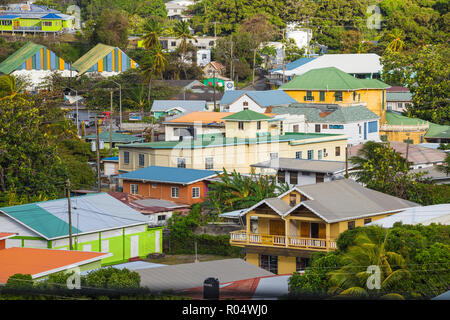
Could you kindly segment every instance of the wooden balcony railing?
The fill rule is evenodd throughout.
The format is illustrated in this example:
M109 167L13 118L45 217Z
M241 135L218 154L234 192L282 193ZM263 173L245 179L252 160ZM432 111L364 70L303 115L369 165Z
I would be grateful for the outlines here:
M310 238L291 236L267 235L251 233L247 234L246 231L241 230L239 231L230 232L230 244L241 245L255 245L275 247L282 247L302 249L319 250L335 250L337 247L335 240L328 239Z

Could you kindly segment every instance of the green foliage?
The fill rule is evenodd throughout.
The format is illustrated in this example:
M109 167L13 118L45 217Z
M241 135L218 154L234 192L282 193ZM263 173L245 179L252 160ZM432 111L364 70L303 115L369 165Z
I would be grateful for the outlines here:
M128 19L126 15L119 10L115 9L103 9L99 17L94 20L88 20L83 27L83 32L87 41L93 46L99 43L126 48L128 43Z
M304 56L305 50L298 47L297 46L294 39L290 38L291 39L283 39L282 42L284 43L285 57L285 62L288 63L294 61Z
M249 176L243 175L235 171L229 174L224 167L223 173L217 173L221 181L214 181L210 184L205 205L210 209L219 214L224 212L247 208L255 204L264 199L274 197L290 188L287 184L277 184L276 180L273 176L261 175L257 176L253 171Z
M11 289L28 289L33 287L33 283L32 276L29 274L15 274L11 276L10 276L7 281L5 285L6 288Z
M86 275L86 285L89 287L101 288L120 289L131 289L140 287L140 277L138 273L129 270L125 268L123 269L118 269L110 267L90 272Z
M445 185L434 185L422 178L423 173L410 173L410 166L411 164L404 159L401 154L397 152L387 144L368 141L361 149L358 154L350 159L356 166L356 171L352 173L358 182L362 183L369 188L398 197L425 205L447 203L450 198L450 188Z

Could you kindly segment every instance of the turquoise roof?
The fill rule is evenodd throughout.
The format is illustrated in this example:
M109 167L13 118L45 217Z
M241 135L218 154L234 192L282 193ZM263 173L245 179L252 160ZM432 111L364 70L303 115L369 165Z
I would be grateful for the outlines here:
M210 170L203 170L183 168L173 167L149 166L141 169L123 174L118 176L119 179L141 180L145 181L160 182L172 183L181 184L189 184L206 178L215 176L217 172Z

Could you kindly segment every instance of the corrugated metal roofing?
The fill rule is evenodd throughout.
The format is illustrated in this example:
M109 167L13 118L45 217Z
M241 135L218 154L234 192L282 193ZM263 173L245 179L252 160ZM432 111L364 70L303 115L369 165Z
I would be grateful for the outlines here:
M20 15L7 14L5 15L0 15L0 19L2 20L6 19L10 20L13 19L20 18Z
M235 120L246 121L267 120L271 118L272 117L267 116L267 115L250 110L242 110L244 111L237 112L231 115L221 118L224 120Z
M265 168L280 169L300 171L314 172L327 173L334 173L339 172L345 169L345 162L339 161L313 160L302 159L284 158L279 158L266 161L250 165L252 167Z
M328 67L326 68L314 69L296 77L291 81L280 86L280 89L285 90L346 90L369 89L383 89L391 87L378 80L374 79L358 79L335 67Z
M291 62L286 64L285 67L286 70L292 70L301 66L312 61L318 57L314 57L308 58L304 57ZM283 71L283 67L278 67L280 68L276 68L269 71L271 73L277 71Z
M313 60L294 69L285 72L286 75L300 75L314 69L329 67L334 67L338 68L344 72L350 74L372 74L381 73L382 69L382 66L380 62L380 56L376 54L370 53L368 54L327 54L320 56ZM281 71L277 71L277 73L282 73L282 69Z
M40 18L42 19L60 19L62 18L58 15L53 13L50 13L42 17Z
M133 136L128 134L123 134L115 132L113 132L112 135L112 142L115 143L117 142L122 143L127 143L138 142L143 140L142 138ZM99 134L99 140L104 140L102 141L109 142L110 140L110 135L109 131L104 131ZM91 135L85 136L84 139L89 140L95 140L97 135L93 134Z
M245 94L252 99L262 107L265 107L288 104L286 105L298 102L282 90L253 91L241 90L230 90L225 92L220 101L220 105L228 105L230 104Z
M386 100L387 102L394 101L408 102L412 101L412 93L408 92L391 92L387 91L386 96Z
M86 233L90 233L102 230L106 230L115 229L127 226L143 224L147 223L147 218L143 215L106 193L100 193L76 197L71 198L72 226L72 234ZM41 235L48 240L56 238L67 237L69 233L67 199L54 200L29 204L0 208L1 211Z
M379 116L364 106L351 106L349 107L333 106L334 109L327 110L327 112L332 112L323 117L324 108L320 106L304 106L301 104L295 104L288 107L276 107L272 108L271 112L277 114L282 114L305 115L307 122L327 123L351 123L361 121L379 119Z
M41 48L47 48L42 45L33 43L34 42L28 42L18 50L2 62L0 64L0 73L9 74L14 71L18 69L26 60L38 52Z
M216 175L215 171L209 170L203 170L183 168L173 167L149 166L141 169L123 174L116 177L120 179L142 180L146 181L165 182L175 183L182 184L189 184L199 180L205 179Z
M78 71L80 75L88 71L91 67L110 53L114 48L114 47L100 43L99 43L85 54L73 63L72 68Z
M404 224L409 224L413 225L422 223L426 223L429 219L430 220L447 216L450 216L450 204L440 204L436 205L433 205L418 207L409 208L391 216L375 221L367 225L376 225L380 226L384 228L389 228L393 227L394 223L398 222L402 222Z
M153 112L157 111L162 112L168 111L175 108L182 109L182 111L187 113L197 111L206 111L206 100L154 100L151 111Z

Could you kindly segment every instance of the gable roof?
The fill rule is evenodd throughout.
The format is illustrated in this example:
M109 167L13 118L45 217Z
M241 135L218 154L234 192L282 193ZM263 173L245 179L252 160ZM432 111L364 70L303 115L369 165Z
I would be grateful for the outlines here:
M14 71L18 69L22 64L26 62L26 60L35 54L40 50L45 47L45 46L31 42L27 42L27 43L11 55L6 59L0 63L0 73L9 74Z
M389 86L378 80L374 79L358 79L335 67L327 67L325 68L313 69L301 75L297 76L291 81L280 86L280 89L285 90L347 90L370 89L377 89L388 88Z
M338 68L344 72L350 74L372 74L381 73L382 69L382 66L380 62L380 56L373 53L369 53L365 54L324 54L309 62L284 73L287 75L300 75L314 69L330 67L334 67ZM281 71L277 71L277 73L282 73L282 69Z
M428 124L429 127L425 135L425 138L443 138L450 139L450 126L446 125L441 125L417 118L411 118L403 115L399 113L390 111L386 111L386 120L387 124L392 125L421 125Z
M99 43L85 54L77 60L72 64L72 68L78 71L80 75L88 71L91 67L110 53L115 47Z
M50 13L46 15L40 18L43 19L49 19L47 20L54 19L60 19L62 18L58 15L54 13Z
M97 193L76 197L71 198L72 216L72 235L82 234L114 229L129 226L146 224L148 221L146 217L106 193ZM69 233L68 214L67 199L61 199L0 208L1 212L22 225L48 240L67 237Z
M282 90L253 91L241 90L229 90L225 91L220 101L220 105L228 105L232 103L242 96L246 95L255 101L258 105L262 107L266 107L278 105L286 105L298 102Z
M195 182L216 176L216 172L211 170L203 170L183 168L173 167L151 166L144 168L130 172L119 175L117 178L127 180L136 180L145 181L160 182L180 184L191 184Z
M221 118L226 121L230 120L247 121L266 120L271 119L271 117L264 114L260 113L250 110L242 110L244 111L237 112L231 115Z
M284 201L280 198L295 190L307 196L309 200L303 201L286 211L273 210L282 216L286 216L302 206L307 208L328 223L343 221L397 211L411 207L419 206L418 204L363 187L355 181L346 179L301 186L297 186L279 196L279 200ZM265 200L246 210L240 215L244 215L255 208Z
M350 123L368 120L375 120L380 118L378 115L371 111L365 106L361 105L346 107L342 107L338 105L303 104L293 104L288 107L273 107L270 112L277 114L284 114L305 115L306 121L310 122L325 123Z
M151 112L156 112L154 111L163 112L168 111L172 109L179 109L184 112L205 111L206 107L206 100L154 100L153 102Z

